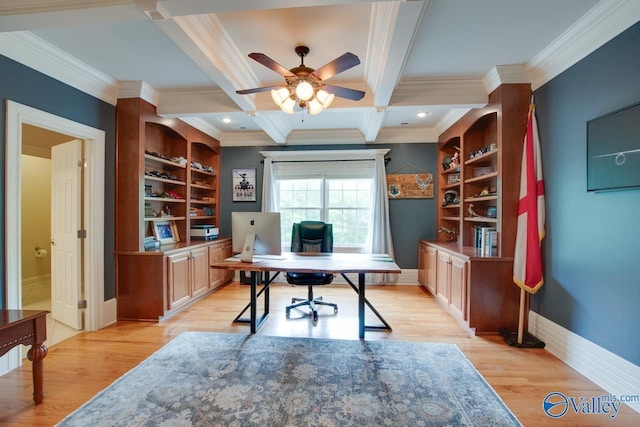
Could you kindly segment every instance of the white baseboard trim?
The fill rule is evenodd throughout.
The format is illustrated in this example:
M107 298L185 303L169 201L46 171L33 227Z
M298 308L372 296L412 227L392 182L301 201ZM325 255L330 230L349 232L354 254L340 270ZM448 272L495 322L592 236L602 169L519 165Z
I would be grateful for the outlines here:
M599 346L534 312L529 311L529 332L546 343L546 350L611 394L617 396L638 396L640 392L638 385L640 381L640 367ZM625 402L625 404L640 414L640 401Z
M117 302L115 297L111 299L103 302L100 312L101 314L99 328L103 328L110 325L117 323Z
M47 274L42 276L35 276L28 278L22 278L22 285L23 291L26 290L44 285L50 286L51 280L51 274Z

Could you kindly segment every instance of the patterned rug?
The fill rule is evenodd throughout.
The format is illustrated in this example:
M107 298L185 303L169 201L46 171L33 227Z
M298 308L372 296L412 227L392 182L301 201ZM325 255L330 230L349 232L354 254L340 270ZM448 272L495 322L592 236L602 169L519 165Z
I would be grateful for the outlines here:
M456 346L447 344L293 338L198 332L186 332L177 337L62 421L59 426L308 426L520 426L519 422Z

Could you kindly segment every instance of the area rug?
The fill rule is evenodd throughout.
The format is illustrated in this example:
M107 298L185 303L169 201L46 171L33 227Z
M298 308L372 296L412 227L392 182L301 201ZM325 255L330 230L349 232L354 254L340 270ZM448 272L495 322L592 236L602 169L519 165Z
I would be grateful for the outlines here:
M517 426L522 425L456 346L452 344L316 339L199 332L184 332L60 422L59 426L309 426Z

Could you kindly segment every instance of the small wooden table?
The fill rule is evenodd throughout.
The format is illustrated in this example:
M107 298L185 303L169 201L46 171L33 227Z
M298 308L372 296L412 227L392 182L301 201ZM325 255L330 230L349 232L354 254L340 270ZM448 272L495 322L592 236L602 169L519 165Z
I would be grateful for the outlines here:
M0 309L0 356L2 356L14 347L20 344L31 345L31 348L27 354L28 359L32 362L33 386L34 390L33 397L34 402L38 404L42 402L44 397L43 380L43 360L46 356L48 352L47 347L43 344L46 339L46 315L49 311L29 310L8 310Z

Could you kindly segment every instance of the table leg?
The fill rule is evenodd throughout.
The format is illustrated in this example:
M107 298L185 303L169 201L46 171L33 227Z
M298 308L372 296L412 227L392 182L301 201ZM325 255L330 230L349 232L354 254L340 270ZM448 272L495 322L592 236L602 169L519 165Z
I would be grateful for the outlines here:
M43 381L43 360L46 356L48 352L47 347L41 343L37 343L32 345L27 354L28 359L32 362L33 388L34 388L33 399L36 404L40 404L43 400L44 396Z
M359 273L358 276L359 297L358 302L359 326L359 338L364 340L365 330L365 273Z
M260 273L261 272L251 271L251 280L250 303L250 331L253 335L257 330L257 289Z

